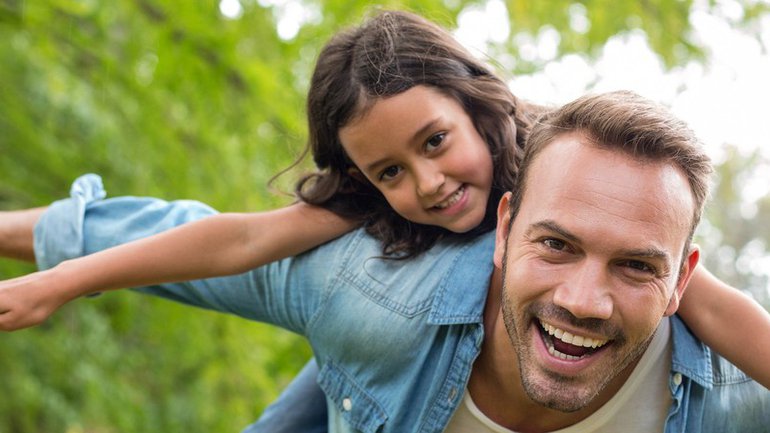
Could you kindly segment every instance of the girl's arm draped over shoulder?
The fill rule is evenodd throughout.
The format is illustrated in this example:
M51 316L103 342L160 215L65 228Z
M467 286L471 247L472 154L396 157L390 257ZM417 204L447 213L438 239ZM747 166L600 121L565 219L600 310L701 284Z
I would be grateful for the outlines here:
M302 202L287 207L267 212L244 214L228 213L211 216L146 238L131 242L80 258L65 261L50 269L0 283L0 330L13 330L39 324L63 304L82 295L101 291L199 279L239 273L273 261L301 253L337 237L353 229L355 225L328 211Z
M770 389L770 365L767 361L770 357L770 313L746 294L719 280L699 264L686 290L680 306L679 313L697 337L764 386Z

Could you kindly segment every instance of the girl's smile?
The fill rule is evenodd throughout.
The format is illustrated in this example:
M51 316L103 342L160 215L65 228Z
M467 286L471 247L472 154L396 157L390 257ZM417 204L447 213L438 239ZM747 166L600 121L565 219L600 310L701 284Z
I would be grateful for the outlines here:
M461 210L464 204L467 200L466 187L462 185L446 199L433 206L433 209L446 215L450 215Z
M381 192L395 211L403 217L416 223L439 226L458 233L467 232L480 224L484 217L492 183L493 163L489 149L463 108L456 100L431 87L417 86L397 95L379 100L360 116L339 130L339 136L345 150L361 174Z

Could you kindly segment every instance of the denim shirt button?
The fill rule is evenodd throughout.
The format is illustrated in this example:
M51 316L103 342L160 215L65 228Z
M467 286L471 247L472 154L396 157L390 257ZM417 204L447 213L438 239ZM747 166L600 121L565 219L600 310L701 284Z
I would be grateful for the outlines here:
M675 386L677 386L681 385L682 381L682 377L681 373L675 373L672 378L672 380Z
M350 411L352 408L352 400L349 398L344 398L342 402L342 405L345 412Z
M450 402L454 401L457 395L457 388L452 388L450 391L449 395L448 402Z

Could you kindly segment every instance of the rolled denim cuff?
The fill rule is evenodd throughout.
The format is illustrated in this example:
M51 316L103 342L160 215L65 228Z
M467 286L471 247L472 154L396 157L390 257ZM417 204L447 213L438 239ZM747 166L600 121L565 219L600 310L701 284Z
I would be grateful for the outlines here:
M65 260L76 258L135 240L156 234L192 221L216 214L214 209L198 201L187 200L166 201L158 198L128 196L107 198L100 176L88 174L76 179L72 186L69 198L54 202L41 217L34 229L34 245L37 264L40 269L48 269Z
M41 269L48 269L65 260L75 258L84 255L84 225L86 208L92 202L104 199L106 195L101 178L94 174L85 174L75 180L70 190L70 197L52 203L49 208L41 217L34 229L34 247L37 265Z

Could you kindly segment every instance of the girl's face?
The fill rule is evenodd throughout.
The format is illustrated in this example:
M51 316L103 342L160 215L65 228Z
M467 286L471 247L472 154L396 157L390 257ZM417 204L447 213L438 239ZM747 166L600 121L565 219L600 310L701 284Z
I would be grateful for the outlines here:
M381 191L393 209L403 217L416 223L439 226L457 233L467 232L480 224L484 217L493 179L493 163L488 147L459 103L435 89L425 86L416 86L395 96L379 100L363 115L339 130L339 136L345 150L357 168L350 174L364 177Z

